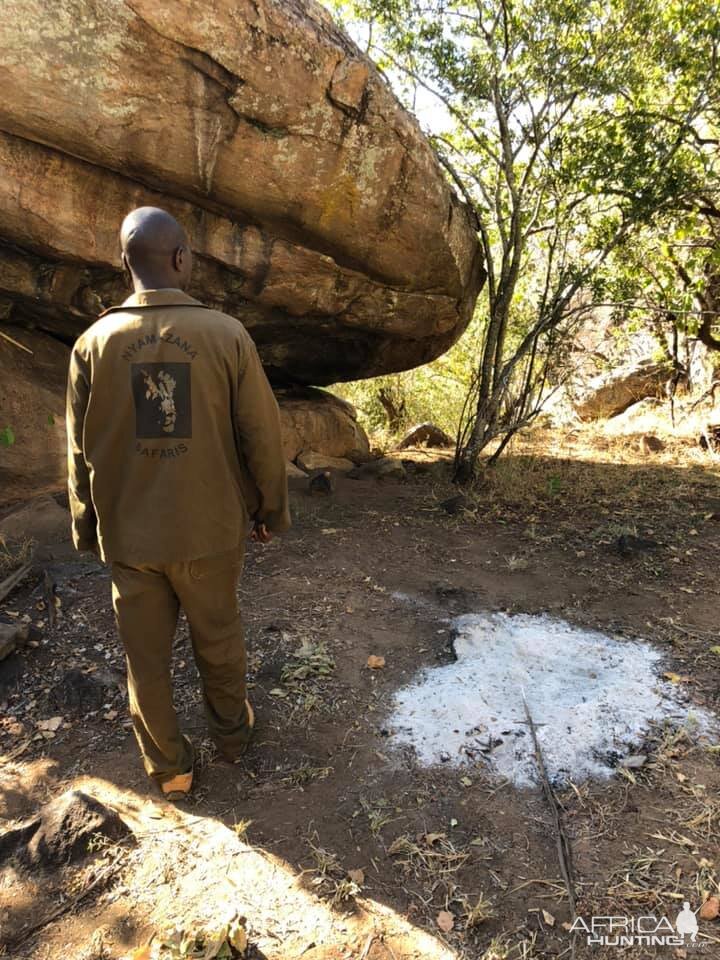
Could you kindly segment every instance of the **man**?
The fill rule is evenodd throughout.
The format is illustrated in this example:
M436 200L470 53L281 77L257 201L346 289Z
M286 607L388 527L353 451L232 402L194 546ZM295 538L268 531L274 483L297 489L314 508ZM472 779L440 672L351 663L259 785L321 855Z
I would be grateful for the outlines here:
M206 307L183 292L190 279L192 259L185 231L173 217L158 208L142 207L129 214L121 228L122 261L136 291L121 306L110 308L77 340L71 356L67 400L69 490L74 542L78 550L95 550L111 566L113 607L127 658L130 711L146 770L171 799L188 794L192 785L193 752L190 742L180 732L173 703L170 672L172 646L180 605L187 615L195 659L200 673L209 728L224 758L234 762L244 753L255 719L245 693L246 656L236 592L249 520L254 520L251 537L263 544L290 525L286 475L277 405L249 335L237 320Z

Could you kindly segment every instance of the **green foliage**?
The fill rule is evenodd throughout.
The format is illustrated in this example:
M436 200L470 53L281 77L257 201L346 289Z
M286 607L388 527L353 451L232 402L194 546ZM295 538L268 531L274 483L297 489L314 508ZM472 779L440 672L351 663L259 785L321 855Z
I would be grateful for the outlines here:
M334 385L331 390L356 405L361 421L367 430L381 437L386 434L388 441L394 440L408 428L421 422L431 421L451 435L455 435L478 353L481 322L478 312L461 338L450 350L436 360L416 369L372 379ZM396 431L389 429L387 413L379 399L379 392L384 389L389 391L399 406L404 402L406 415Z
M567 375L567 345L583 315L578 302L588 305L588 296L616 303L619 317L656 328L658 312L688 333L698 332L711 346L716 301L708 295L717 258L716 229L720 226L718 156L720 16L716 5L693 0L589 0L336 0L331 5L386 73L411 108L421 96L438 104L430 134L450 179L477 213L488 275L471 336L475 358L461 348L450 360L452 387L445 378L442 362L390 379L385 389L402 393L409 419L433 419L454 432L462 405L456 377L473 397L464 436L474 455L492 438L506 436L537 414L547 393ZM376 388L373 384L346 387L372 425L384 422Z
M10 426L6 426L3 430L0 430L0 445L7 447L12 446L15 442L15 434Z

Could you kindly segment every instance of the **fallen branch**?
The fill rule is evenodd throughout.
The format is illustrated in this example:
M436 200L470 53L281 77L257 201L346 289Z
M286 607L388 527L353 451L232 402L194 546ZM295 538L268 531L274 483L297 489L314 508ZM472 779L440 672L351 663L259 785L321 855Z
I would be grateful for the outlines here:
M0 584L0 602L18 585L31 570L33 564L32 559L11 574L4 580Z
M560 811L560 806L548 777L543 756L537 735L536 726L532 716L523 690L522 695L527 721L532 737L538 769L544 793L552 814L556 838L556 845L561 873L563 878L570 907L572 921L576 920L576 894L573 877L571 847L563 827ZM575 958L575 934L573 932L571 946L571 957Z
M34 355L32 350L23 344L13 338L6 333L0 330L0 337L1 337L16 347L17 347L31 355Z

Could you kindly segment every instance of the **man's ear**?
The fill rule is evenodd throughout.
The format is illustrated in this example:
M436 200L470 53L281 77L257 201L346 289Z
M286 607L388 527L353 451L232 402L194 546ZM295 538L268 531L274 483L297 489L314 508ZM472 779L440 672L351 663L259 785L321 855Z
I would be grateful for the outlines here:
M121 260L122 270L126 280L128 284L132 287L133 283L132 273L129 266L125 253L123 252L121 255Z
M173 266L176 272L183 273L185 259L186 257L186 251L184 247L180 246L175 251L173 257Z

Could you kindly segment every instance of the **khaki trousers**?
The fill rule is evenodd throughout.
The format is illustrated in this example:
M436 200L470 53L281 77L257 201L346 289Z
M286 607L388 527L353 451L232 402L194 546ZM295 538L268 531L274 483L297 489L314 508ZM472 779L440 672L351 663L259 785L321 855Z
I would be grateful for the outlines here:
M112 565L112 596L117 625L126 652L130 711L146 771L152 778L161 783L191 769L193 757L191 744L180 732L173 701L170 669L173 643L180 606L184 609L189 625L194 656L201 678L206 715L211 735L224 755L230 758L241 755L251 735L246 705L246 653L236 591L244 550L242 546L232 551L185 562L157 565L129 566L115 561Z

